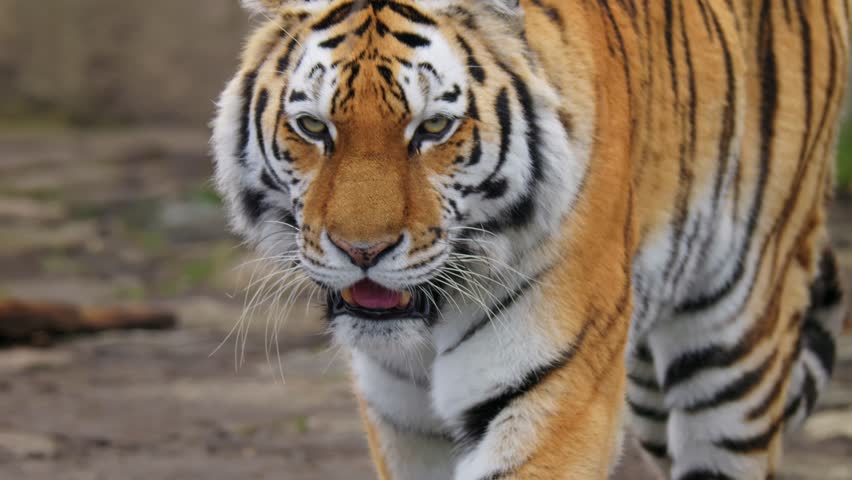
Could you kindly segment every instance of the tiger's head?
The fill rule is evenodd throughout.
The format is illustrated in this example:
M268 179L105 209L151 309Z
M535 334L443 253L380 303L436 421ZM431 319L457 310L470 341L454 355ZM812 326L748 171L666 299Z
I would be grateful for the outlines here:
M356 347L393 343L398 347L424 341L446 304L464 304L479 294L456 286L466 278L490 278L505 287L505 271L523 270L521 260L535 253L542 241L557 234L583 177L586 143L571 140L589 105L578 105L576 113L562 110L557 93L540 76L523 36L523 11L513 0L318 0L255 0L243 2L267 20L252 35L243 56L243 67L222 94L213 133L217 183L230 209L233 227L271 257L306 274L328 292L329 314L337 340ZM498 288L482 281L479 286L497 292Z

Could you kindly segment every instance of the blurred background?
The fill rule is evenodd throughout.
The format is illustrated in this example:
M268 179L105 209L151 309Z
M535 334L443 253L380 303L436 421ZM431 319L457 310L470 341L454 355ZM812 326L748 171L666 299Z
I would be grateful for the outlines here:
M282 315L260 308L247 315L239 336L232 330L241 316L250 283L266 273L227 231L220 202L212 188L207 125L213 114L215 98L237 66L237 54L251 22L235 0L155 0L118 2L114 0L0 0L0 319L13 300L26 300L65 320L63 326L0 324L0 479L156 479L229 479L348 480L373 478L348 382L344 355L329 348L316 309L300 296L277 337L273 332ZM836 382L805 430L791 441L783 479L852 480L852 340L843 338ZM852 180L852 125L845 127L840 144L838 201L832 215L835 242L847 278L852 270L852 205L847 194ZM127 321L76 309L129 306L166 320L135 325L149 328L80 334L84 331L129 326ZM628 455L619 479L649 478L634 454Z

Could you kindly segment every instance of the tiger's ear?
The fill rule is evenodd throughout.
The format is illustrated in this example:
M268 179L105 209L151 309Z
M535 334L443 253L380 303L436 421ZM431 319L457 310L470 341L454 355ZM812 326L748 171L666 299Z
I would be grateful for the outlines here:
M298 9L304 9L308 11L314 11L328 6L331 0L325 0L321 1L315 0L240 0L243 8L253 14L272 13L280 11L285 5L289 8Z
M487 5L491 8L499 13L507 15L517 15L523 12L519 0L479 0Z
M283 0L241 0L242 7L253 14L260 13L269 12L274 10L281 6Z

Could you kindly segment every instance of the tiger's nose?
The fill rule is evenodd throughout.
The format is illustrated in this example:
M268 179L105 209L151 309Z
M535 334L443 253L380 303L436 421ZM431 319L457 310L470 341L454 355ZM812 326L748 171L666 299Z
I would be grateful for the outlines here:
M339 249L346 254L353 263L358 266L365 269L372 267L379 261L382 255L396 244L389 242L362 243L354 244L349 242L339 237L330 234L329 237L332 243Z

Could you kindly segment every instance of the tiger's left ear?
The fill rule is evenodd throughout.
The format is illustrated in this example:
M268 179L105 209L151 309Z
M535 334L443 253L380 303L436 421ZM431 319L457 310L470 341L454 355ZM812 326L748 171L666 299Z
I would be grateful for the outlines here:
M255 14L260 13L267 13L279 9L284 0L241 0L241 3L244 8L251 13Z
M289 10L303 10L308 12L321 10L329 5L334 0L240 0L243 7L252 14L271 14L281 11L285 6Z

